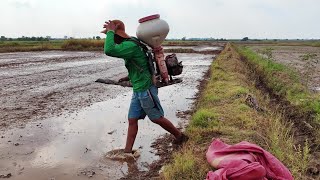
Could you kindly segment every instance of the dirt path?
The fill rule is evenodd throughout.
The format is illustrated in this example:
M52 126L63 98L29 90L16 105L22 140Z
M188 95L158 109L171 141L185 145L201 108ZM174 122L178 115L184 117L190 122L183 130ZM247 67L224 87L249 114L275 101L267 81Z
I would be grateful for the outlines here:
M127 124L127 111L131 95L131 89L118 86L100 84L93 82L99 78L112 78L116 79L126 74L126 70L123 65L123 61L115 58L110 58L100 53L82 52L37 52L33 53L10 53L0 54L0 73L1 87L0 122L1 126L0 139L0 175L12 175L11 179L48 179L52 178L59 179L87 179L92 176L92 179L117 179L131 172L148 170L149 164L158 159L150 145L153 140L166 132L147 120L140 121L138 137L134 148L140 149L141 156L136 163L130 164L123 162L115 162L104 158L105 153L112 149L122 147L125 141ZM188 110L197 91L198 82L209 67L213 59L213 55L189 54L178 54L178 58L184 63L183 83L159 89L159 95L167 117L176 125L182 126L180 118L176 117L176 112Z

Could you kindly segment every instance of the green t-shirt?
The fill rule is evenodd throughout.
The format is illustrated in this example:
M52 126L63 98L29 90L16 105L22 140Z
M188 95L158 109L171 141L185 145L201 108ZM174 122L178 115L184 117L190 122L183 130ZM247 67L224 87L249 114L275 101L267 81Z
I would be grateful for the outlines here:
M114 35L115 35L113 31L108 31L104 46L104 53L109 56L121 58L125 60L125 65L128 71L128 76L133 86L133 91L136 92L140 92L149 89L152 84L152 80L151 75L148 69L148 63L146 54L143 52L142 48L138 46L135 42L125 40L120 44L116 44L114 41ZM135 62L135 64L133 63L131 62Z

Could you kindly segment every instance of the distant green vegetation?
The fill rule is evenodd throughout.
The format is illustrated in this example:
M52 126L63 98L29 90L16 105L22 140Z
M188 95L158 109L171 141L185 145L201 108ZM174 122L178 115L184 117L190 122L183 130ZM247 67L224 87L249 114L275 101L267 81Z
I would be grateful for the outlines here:
M258 45L269 46L267 45L274 46L305 46L320 47L320 40L251 40L247 41L232 41L236 43L236 44L247 45Z
M67 40L61 40L39 41L0 41L0 52L13 52L34 51L57 50L80 51L103 51L104 43L104 39L71 39ZM187 46L208 45L212 45L212 42L206 41L166 41L162 44L165 46ZM170 53L199 53L192 49L181 48L177 49L165 49L165 52ZM220 52L220 50L213 50L215 51L209 50L211 51L205 51L200 53L208 54L216 54ZM218 44L213 44L216 45Z
M0 52L8 52L31 51L58 50L67 50L90 51L99 51L103 50L103 46L104 40L97 37L94 39L80 39L58 40L50 40L43 38L39 38L31 37L31 38L15 40L10 40L6 39L0 40ZM292 41L288 40L288 41L283 40L279 41L265 40L253 41L251 40L247 41L233 40L229 40L240 44L247 45L245 44L252 45L256 44L271 45L299 46L307 46L320 47L320 41ZM187 46L210 45L221 45L225 43L224 41L216 40L198 41L200 40L167 40L162 44L165 46ZM182 49L171 50L167 49L166 52L194 53L194 51L190 49L186 49L180 48Z
M53 50L60 50L63 43L63 41L0 41L0 53L3 52L10 52L29 51L34 51Z
M175 40L168 40L164 41L162 45L167 46L196 46L201 44L202 45L209 45L213 43L211 42L218 42L216 41L189 41L185 40L187 41Z
M68 40L64 41L61 47L63 50L81 50L98 51L103 51L104 44L104 40L79 40L73 39L75 40Z
M314 42L310 43L311 46L316 47L320 47L320 42Z
M42 41L0 41L0 53L3 52L13 52L34 51L55 50L76 50L83 51L81 50L94 51L102 51L104 42L103 40L78 39L71 39L69 40L64 40Z

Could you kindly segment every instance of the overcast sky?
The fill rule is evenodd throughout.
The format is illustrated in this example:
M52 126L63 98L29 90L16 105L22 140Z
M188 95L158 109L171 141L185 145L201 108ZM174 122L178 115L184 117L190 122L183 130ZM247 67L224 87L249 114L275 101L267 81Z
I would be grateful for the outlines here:
M82 37L90 37L100 35L104 21L110 19L120 19L125 23L128 34L135 36L136 29L139 24L138 19L142 17L154 14L160 14L162 19L166 20L170 27L169 38L196 37L231 38L242 38L246 36L250 38L313 38L320 39L320 0L156 0L49 0L0 0L0 34L9 37L32 36L47 36L57 37L70 36L79 38Z

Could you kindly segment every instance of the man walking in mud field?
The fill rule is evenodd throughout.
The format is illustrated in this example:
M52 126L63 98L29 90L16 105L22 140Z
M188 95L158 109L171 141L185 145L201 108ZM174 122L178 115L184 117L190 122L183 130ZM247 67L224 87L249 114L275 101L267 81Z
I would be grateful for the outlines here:
M126 67L128 71L128 76L120 79L119 81L131 81L133 88L133 93L128 115L128 123L129 123L126 143L124 152L132 155L132 148L135 141L138 130L138 119L144 119L147 115L151 121L159 125L175 137L174 144L181 144L189 139L188 137L179 131L169 120L164 117L164 113L158 97L158 88L153 85L151 74L148 69L148 63L146 54L143 51L135 42L128 40L132 37L126 34L123 22L119 20L112 20L114 21L109 21L104 24L104 30L101 32L107 35L104 46L104 51L106 55L124 59Z

